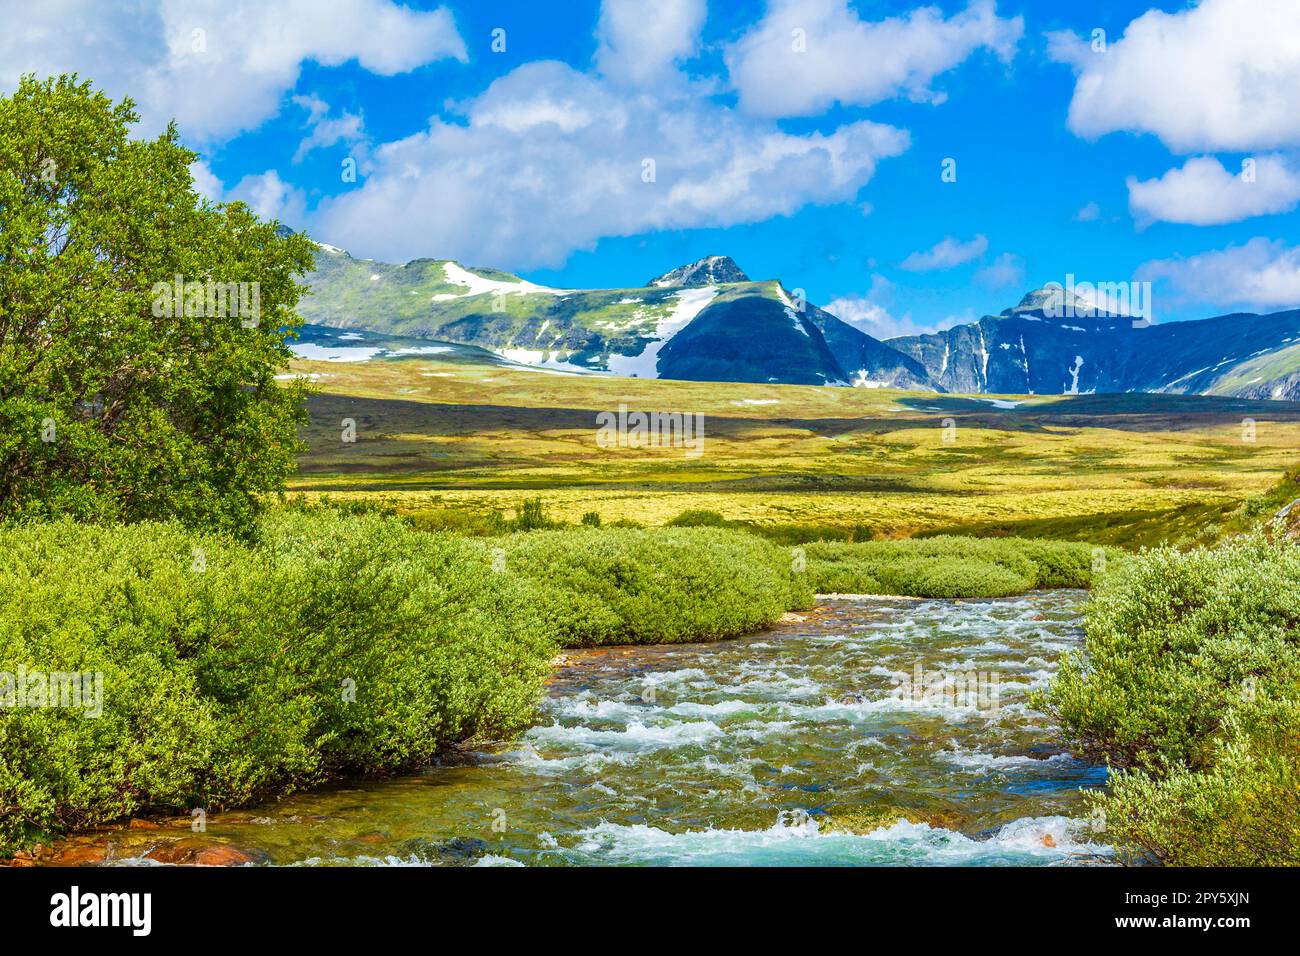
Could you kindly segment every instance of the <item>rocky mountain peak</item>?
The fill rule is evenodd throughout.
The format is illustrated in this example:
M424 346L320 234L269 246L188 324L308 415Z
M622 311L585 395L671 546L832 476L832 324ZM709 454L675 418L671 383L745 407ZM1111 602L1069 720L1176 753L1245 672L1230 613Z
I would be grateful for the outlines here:
M1024 295L1017 306L1003 311L1002 315L1016 315L1028 312L1038 312L1053 313L1063 316L1072 314L1082 316L1107 314L1097 309L1091 302L1076 294L1059 286L1049 286L1031 291Z
M729 256L707 256L694 262L677 268L655 278L645 284L649 287L701 287L726 283L749 282L749 278Z

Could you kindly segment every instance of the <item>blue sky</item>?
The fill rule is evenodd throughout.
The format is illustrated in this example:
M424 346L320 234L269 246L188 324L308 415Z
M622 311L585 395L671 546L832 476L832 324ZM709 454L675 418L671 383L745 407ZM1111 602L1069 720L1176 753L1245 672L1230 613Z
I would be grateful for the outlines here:
M977 318L1015 304L1024 291L1051 282L1153 280L1157 321L1300 306L1300 256L1292 244L1300 198L1300 124L1292 101L1300 79L1300 4L1279 0L1060 3L1053 0L941 0L932 4L830 0L670 0L653 16L625 0L421 2L272 0L252 5L211 0L141 0L121 7L69 1L59 12L0 41L0 88L11 88L20 72L72 69L140 102L145 133L175 115L187 142L204 157L195 177L213 199L239 199L358 256L397 260L450 257L561 287L628 286L707 254L729 254L754 278L776 278L880 337ZM941 177L944 159L956 160L956 180ZM358 164L355 182L340 174L349 157ZM656 161L654 182L643 181L646 159ZM491 45L504 29L504 53Z

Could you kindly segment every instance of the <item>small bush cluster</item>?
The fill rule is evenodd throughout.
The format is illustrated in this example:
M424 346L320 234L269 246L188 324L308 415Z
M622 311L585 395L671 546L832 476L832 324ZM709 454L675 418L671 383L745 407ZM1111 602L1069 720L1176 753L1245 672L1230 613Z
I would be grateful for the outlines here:
M1300 547L1254 535L1230 540L1213 549L1184 552L1166 548L1145 552L1104 581L1087 608L1085 650L1066 657L1041 704L1053 714L1074 751L1114 767L1111 792L1093 799L1104 815L1107 836L1129 860L1184 865L1300 865L1300 694Z
M859 543L825 542L810 544L806 549L809 575L817 592L901 595L943 598L988 598L1015 595L1034 588L1090 587L1097 569L1118 559L1114 552L1102 551L1103 561L1093 546L1075 542L1005 538L981 539L945 536L922 539L868 541Z

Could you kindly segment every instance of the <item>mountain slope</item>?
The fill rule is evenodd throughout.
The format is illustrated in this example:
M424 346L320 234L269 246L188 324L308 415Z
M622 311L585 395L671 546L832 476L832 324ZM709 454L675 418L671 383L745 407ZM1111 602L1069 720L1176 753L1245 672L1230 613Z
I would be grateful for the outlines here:
M938 333L889 339L886 344L922 363L933 382L950 391L974 393L1017 393L1156 392L1292 399L1300 397L1300 339L1300 310L1263 315L1238 313L1201 320L1135 327L1132 318L1104 313L1093 317L1061 317L1042 289L1028 294L1016 308Z
M311 324L481 346L513 361L545 367L649 378L672 377L692 380L887 385L908 388L931 388L922 365L810 304L801 315L777 281L753 282L726 256L710 256L655 278L649 286L635 289L569 290L546 288L501 271L465 267L451 260L418 259L400 266L356 259L334 247L320 246L316 270L307 280L312 289L298 309Z
M660 377L700 381L772 382L821 385L847 383L847 377L816 325L787 305L763 286L776 284L746 283L726 289L694 320L666 343L660 354L659 369Z

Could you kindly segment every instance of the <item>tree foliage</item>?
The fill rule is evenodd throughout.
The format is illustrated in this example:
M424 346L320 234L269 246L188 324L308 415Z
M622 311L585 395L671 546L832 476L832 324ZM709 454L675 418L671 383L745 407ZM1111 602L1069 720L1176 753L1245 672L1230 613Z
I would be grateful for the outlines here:
M305 385L276 383L275 375L291 358L285 339L301 322L294 309L304 288L295 278L313 265L311 241L258 218L242 203L214 204L197 195L189 168L198 155L182 146L174 124L155 139L132 139L131 128L138 119L130 99L116 103L73 75L40 81L25 76L12 96L0 99L0 518L70 515L85 520L178 519L189 525L237 530L249 528L261 492L279 490L293 467ZM221 289L245 290L235 309L221 298ZM174 300L166 293L179 282L187 294Z

